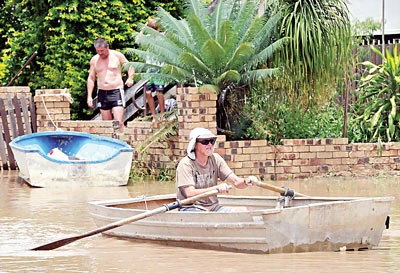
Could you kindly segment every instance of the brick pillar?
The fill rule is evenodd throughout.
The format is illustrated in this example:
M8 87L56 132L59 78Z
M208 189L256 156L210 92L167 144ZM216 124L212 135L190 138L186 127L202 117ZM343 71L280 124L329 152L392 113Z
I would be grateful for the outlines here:
M34 101L36 105L37 121L37 131L52 131L56 130L60 126L57 122L63 121L70 120L70 103L72 103L71 95L68 89L40 89L35 91Z
M17 98L20 98L20 94L24 94L26 98L29 98L31 94L30 92L30 88L27 86L10 86L6 87L0 87L0 96L2 99L6 99L6 95L9 94L13 95L11 96L17 95Z
M185 156L187 145L189 141L189 136L190 132L193 128L200 127L207 128L215 134L217 134L216 112L217 94L213 89L204 87L199 90L199 88L191 87L178 87L177 90L178 116L178 125L179 145L180 156Z

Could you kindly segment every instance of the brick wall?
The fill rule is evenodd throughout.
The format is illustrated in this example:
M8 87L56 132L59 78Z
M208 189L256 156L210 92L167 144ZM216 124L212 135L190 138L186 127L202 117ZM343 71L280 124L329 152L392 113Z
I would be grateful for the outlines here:
M72 102L70 93L68 89L41 89L35 91L35 95L34 100L36 106L37 122L37 131L49 131L57 129L59 125L59 122L63 121L70 120L70 103Z
M379 150L378 144L360 143L349 144L347 138L307 139L294 139L282 140L281 145L271 145L265 140L226 141L225 136L219 135L215 151L223 156L235 173L241 176L256 175L265 180L279 180L302 179L313 177L340 176L354 176L390 174L400 174L400 143L384 143ZM178 116L178 135L165 142L156 144L151 146L146 157L149 166L158 168L165 167L174 169L181 158L185 156L190 131L197 127L205 127L216 133L216 107L217 95L210 89L203 88L200 93L198 88L177 88ZM60 129L85 132L119 138L125 141L135 148L152 134L161 128L163 123L155 123L140 121L129 121L123 135L117 135L118 125L115 121L69 121L70 114L68 96L65 89L61 90L37 90L35 98L38 110L38 128L42 126L41 130L54 130L53 123ZM140 157L135 151L134 159Z

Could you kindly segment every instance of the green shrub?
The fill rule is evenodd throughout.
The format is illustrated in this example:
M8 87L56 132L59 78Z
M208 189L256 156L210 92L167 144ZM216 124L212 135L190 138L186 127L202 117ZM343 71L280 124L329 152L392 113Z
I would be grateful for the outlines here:
M251 125L247 128L246 133L247 138L252 139L266 139L272 144L279 144L282 139L322 138L326 138L341 137L342 133L343 119L343 109L337 102L329 102L323 105L312 104L305 110L303 106L293 105L286 102L282 102L275 100L270 96L265 95L261 98L256 96L248 101L244 112L248 113L247 118L251 121Z
M352 135L353 142L377 142L400 141L400 115L398 111L400 103L400 57L398 54L398 44L395 45L391 53L387 48L385 56L376 47L372 46L373 51L381 57L383 61L382 64L376 65L369 61L361 63L369 69L369 73L362 77L359 88L356 91L357 101L352 107L352 117L351 121Z

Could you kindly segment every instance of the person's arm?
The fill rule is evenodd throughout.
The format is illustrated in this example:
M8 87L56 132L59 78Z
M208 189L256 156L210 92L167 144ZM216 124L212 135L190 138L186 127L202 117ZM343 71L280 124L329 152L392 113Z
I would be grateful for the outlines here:
M219 169L220 179L225 181L225 180L232 184L237 188L242 189L247 187L247 185L252 185L257 183L258 179L254 176L250 176L245 179L246 178L241 178L236 175L230 168L225 161L219 154L215 153L213 155L217 163Z
M192 197L209 191L217 189L219 193L229 192L229 185L226 183L221 183L214 186L206 188L198 189L197 189L193 186L187 186L183 188L184 193L185 191L186 198Z
M132 86L134 82L133 78L135 73L134 67L133 66L129 66L127 71L128 77L125 83L128 87L131 87Z
M245 179L246 178L241 178L232 172L227 178L226 180L231 183L237 188L241 189L245 188L249 185L253 185L257 183L258 181L258 179L254 176L250 176Z
M93 102L92 95L95 84L96 76L95 68L92 59L90 62L90 68L88 77L87 82L87 104L89 108L93 108Z
M123 67L127 69L128 78L127 79L125 82L125 85L129 87L131 87L132 86L134 82L133 78L135 73L134 67L128 65L129 62L125 56L125 55L120 52L118 52L118 57L122 66Z

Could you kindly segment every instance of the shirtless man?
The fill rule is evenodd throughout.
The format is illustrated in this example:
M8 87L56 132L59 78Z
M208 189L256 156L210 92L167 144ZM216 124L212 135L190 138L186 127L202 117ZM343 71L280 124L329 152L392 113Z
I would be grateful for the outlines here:
M120 133L123 133L124 123L124 83L122 79L122 65L128 62L128 61L122 53L115 50L111 50L107 41L105 38L97 38L94 42L94 46L96 50L97 54L91 58L89 75L87 81L87 101L88 107L94 108L92 95L96 80L97 78L98 98L98 106L100 109L102 120L112 120L113 118L119 122ZM130 88L133 84L134 69L132 67L128 69L128 78L125 83Z

